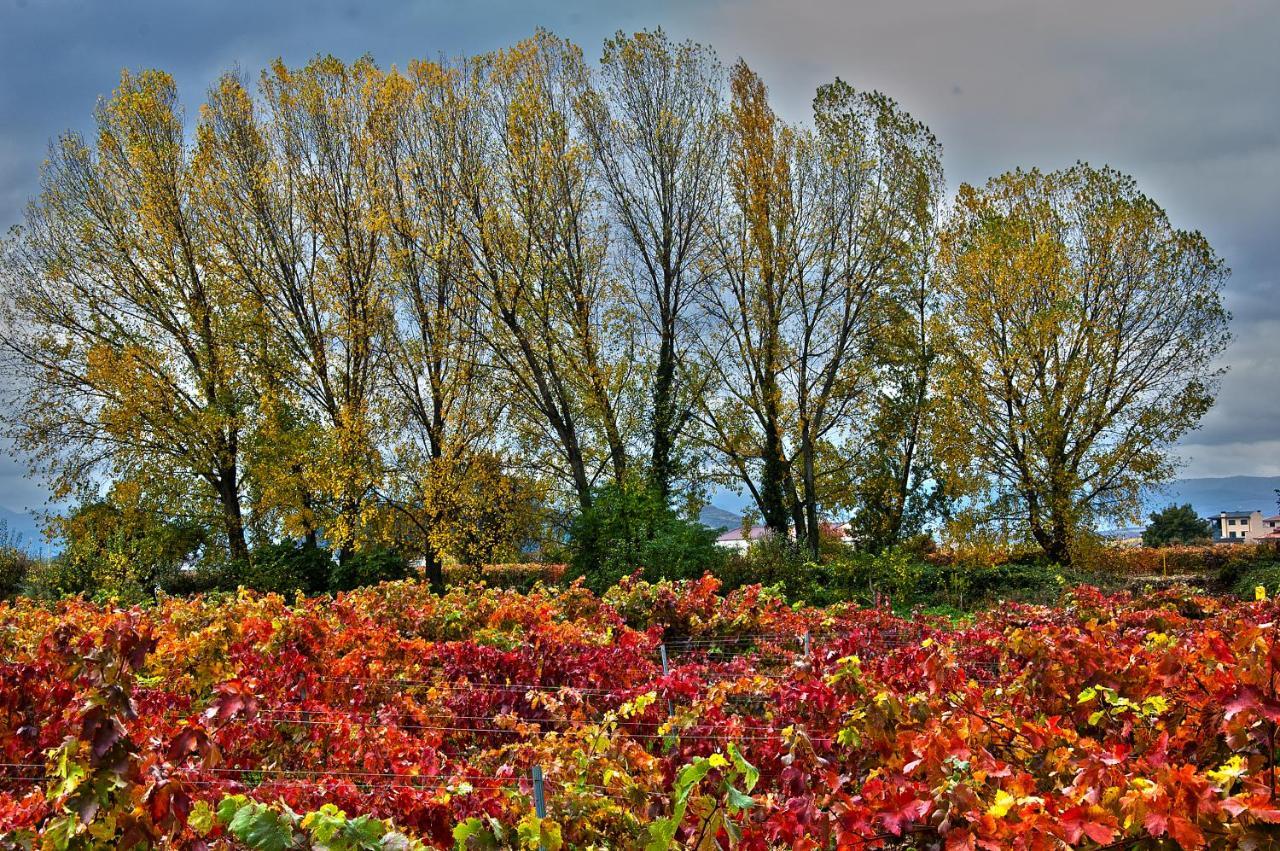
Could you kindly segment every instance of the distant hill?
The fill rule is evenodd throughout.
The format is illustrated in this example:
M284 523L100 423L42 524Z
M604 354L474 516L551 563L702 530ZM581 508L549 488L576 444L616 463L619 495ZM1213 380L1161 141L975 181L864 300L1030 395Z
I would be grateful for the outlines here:
M742 516L714 506L709 505L702 508L699 514L698 521L706 527L720 531L725 531L740 528L742 521Z
M1278 513L1275 490L1280 487L1280 476L1231 476L1210 478L1190 478L1177 480L1159 491L1147 500L1148 510L1154 511L1171 504L1190 503L1198 514L1205 517L1215 515L1222 511L1259 510L1266 516Z

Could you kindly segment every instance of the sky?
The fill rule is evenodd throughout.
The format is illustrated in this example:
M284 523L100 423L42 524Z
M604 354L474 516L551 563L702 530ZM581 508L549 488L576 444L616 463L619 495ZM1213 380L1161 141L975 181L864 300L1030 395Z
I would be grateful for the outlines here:
M763 76L783 117L803 122L816 86L839 76L857 88L882 90L931 127L943 145L948 184L978 183L1014 167L1056 169L1081 160L1126 171L1167 211L1177 227L1202 231L1234 272L1224 290L1235 340L1223 359L1230 368L1214 408L1177 449L1183 476L1280 475L1280 143L1280 2L1276 0L875 0L742 0L517 2L230 0L208 3L108 0L0 0L0 231L19 223L50 141L67 130L90 130L93 106L116 85L121 69L161 68L174 75L191 118L217 75L235 68L252 77L276 56L297 65L322 52L349 60L369 53L384 67L413 59L470 54L509 45L543 26L575 41L593 58L611 33L657 27L714 47L726 63L742 57ZM45 506L45 490L25 477L25 461L0 444L0 507L20 512Z

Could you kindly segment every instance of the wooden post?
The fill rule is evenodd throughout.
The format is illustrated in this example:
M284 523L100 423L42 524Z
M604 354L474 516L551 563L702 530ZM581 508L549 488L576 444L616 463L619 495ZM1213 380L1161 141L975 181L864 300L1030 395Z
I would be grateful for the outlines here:
M664 677L669 676L669 664L667 650L665 643L661 643L659 649ZM668 714L670 718L674 713L673 703L669 698L667 702L668 708Z
M540 765L534 765L531 770L532 781L533 785L533 799L535 812L539 819L546 819L546 813L544 779L543 773ZM540 840L539 845L540 851L546 851Z

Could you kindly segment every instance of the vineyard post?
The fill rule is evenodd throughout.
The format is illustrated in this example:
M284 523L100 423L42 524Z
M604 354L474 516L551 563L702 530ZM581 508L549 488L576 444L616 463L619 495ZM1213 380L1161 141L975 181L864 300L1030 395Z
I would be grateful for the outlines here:
M1277 768L1276 764L1277 730L1278 722L1273 718L1270 723L1269 742L1270 783L1271 799L1273 806L1277 795ZM1271 641L1267 649L1267 653L1269 680L1268 697L1274 703L1277 694L1276 685L1276 670L1274 658L1274 648L1277 640L1280 636L1280 631L1273 629Z
M809 661L811 654L811 634L807 629L802 637L804 652L804 660Z
M669 676L669 666L667 650L664 642L659 645L659 650L663 671L664 678ZM674 713L673 701L669 697L667 701L668 709L668 714L670 718Z
M539 819L546 819L546 809L543 771L539 765L534 765L531 770L531 774L533 786L533 799L535 812ZM539 846L540 851L545 851L544 845L540 841Z

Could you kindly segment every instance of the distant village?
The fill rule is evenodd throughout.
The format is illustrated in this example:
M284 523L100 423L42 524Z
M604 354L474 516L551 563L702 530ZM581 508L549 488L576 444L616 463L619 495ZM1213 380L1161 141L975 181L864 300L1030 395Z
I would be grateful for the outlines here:
M1225 545L1266 542L1280 542L1280 514L1266 516L1259 510L1246 511L1221 511L1204 519L1213 529L1212 543ZM719 535L715 543L722 548L745 551L752 543L769 536L768 526L755 525L748 528L730 528ZM824 537L851 545L856 543L849 524L823 523ZM1108 535L1115 543L1141 545L1141 528L1114 531ZM715 528L715 521L724 519L718 516L713 520L703 517L704 524ZM725 516L729 512L717 512Z

